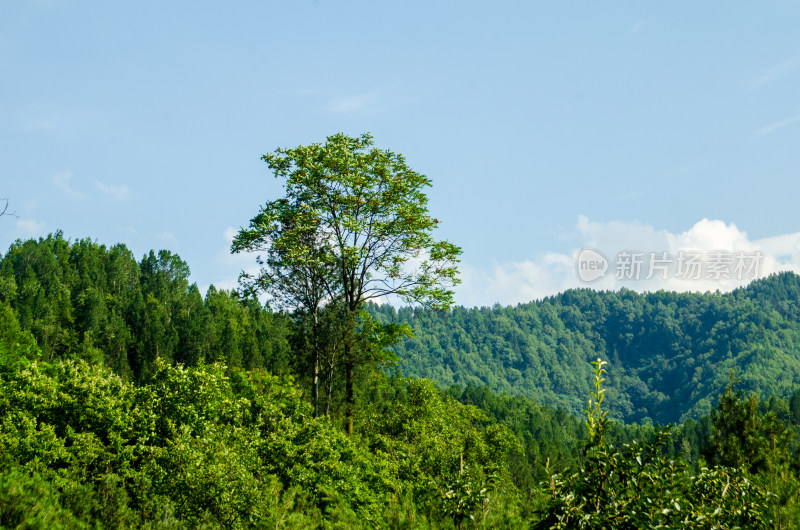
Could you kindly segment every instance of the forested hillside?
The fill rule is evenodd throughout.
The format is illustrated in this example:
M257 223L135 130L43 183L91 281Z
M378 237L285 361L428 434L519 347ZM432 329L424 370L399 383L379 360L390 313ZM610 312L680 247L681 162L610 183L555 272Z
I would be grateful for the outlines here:
M486 386L497 392L528 397L578 414L584 406L591 376L589 362L599 357L610 361L609 394L614 416L629 422L652 420L666 423L709 413L735 369L743 390L788 398L800 382L800 276L783 272L727 294L605 292L574 290L540 301L514 307L456 308L447 313L370 304L370 311L382 320L410 324L415 333L394 346L405 376L427 377L444 385ZM108 248L86 239L69 242L58 233L38 241L15 242L0 260L0 307L14 310L21 327L33 333L44 359L76 358L103 363L127 380L143 381L157 357L190 365L217 361L245 369L263 368L284 375L298 359L291 354L291 326L286 315L265 310L256 300L211 287L204 297L189 281L189 265L169 251L151 251L138 261L123 244Z
M415 335L395 345L404 375L430 378L444 385L485 385L498 392L521 395L574 412L583 409L590 379L589 362L597 358L609 359L608 398L616 417L629 422L653 421L668 423L709 413L728 382L731 371L735 370L743 389L765 396L788 397L800 383L800 276L789 272L762 279L732 293L688 293L660 292L641 294L625 289L618 292L599 292L588 289L572 290L550 298L513 307L456 308L445 314L424 310L372 305L370 310L382 320L411 324Z
M212 288L203 297L195 284L189 284L190 267L176 255L168 251L150 252L138 261L124 245L118 244L108 248L87 239L67 241L60 232L37 241L30 240L13 244L0 261L0 307L14 309L21 327L34 335L44 360L70 358L105 364L125 379L143 381L149 374L156 358L193 365L199 362L224 362L229 366L249 369L266 368L275 373L285 373L288 356L287 322L284 316L267 311L254 299L241 299L233 293Z
M578 390L565 403L583 403L582 417L523 397L499 394L484 385L454 385L443 391L427 379L399 377L393 369L356 371L355 433L349 436L343 425L344 381L339 364L327 375L323 412L314 414L306 322L301 314L274 313L252 298L210 288L204 297L188 282L189 266L169 251L149 252L138 262L122 244L108 248L87 239L69 242L59 233L39 240L14 243L0 259L0 526L15 528L365 527L418 528L515 527L567 528L582 520L587 528L665 524L684 528L789 526L798 523L797 442L800 431L800 393L760 401L727 380L727 391L714 395L712 413L665 431L649 425L625 425L606 418L617 413L621 402L607 386L623 379L620 354L606 369L571 356L559 369ZM403 345L433 343L425 325L439 331L460 318L463 352L472 352L465 338L480 337L485 345L528 340L508 323L527 311L528 330L538 329L555 353L577 351L562 344L565 336L584 346L604 338L602 325L625 314L610 301L628 302L630 344L642 344L651 296L578 291L514 309L454 310L437 321L430 312L370 308L384 319L409 319L419 335ZM731 295L650 295L707 312L696 320L708 337L732 323L709 318L708 312L750 307L750 319L763 312L769 325L751 328L788 339L794 327L779 328L793 314L797 277L783 274ZM369 332L363 348L386 348L376 334ZM742 380L748 380L748 364L734 364ZM361 330L372 329L368 319L361 319Z

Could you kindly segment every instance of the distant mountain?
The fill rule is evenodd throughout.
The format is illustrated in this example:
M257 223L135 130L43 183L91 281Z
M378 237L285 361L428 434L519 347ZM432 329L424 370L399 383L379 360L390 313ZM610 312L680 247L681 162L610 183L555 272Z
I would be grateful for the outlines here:
M447 313L372 305L370 310L381 319L409 323L416 335L395 346L403 375L430 378L444 385L485 385L498 392L528 396L542 403L576 412L584 409L590 389L591 371L590 361L599 357L609 362L608 393L612 414L627 422L673 422L710 412L734 371L744 390L757 392L763 399L772 395L789 396L800 384L800 276L789 272L776 274L729 293L687 293L661 292L641 294L625 289L615 292L600 292L588 289L571 290L543 300L513 307L457 308Z

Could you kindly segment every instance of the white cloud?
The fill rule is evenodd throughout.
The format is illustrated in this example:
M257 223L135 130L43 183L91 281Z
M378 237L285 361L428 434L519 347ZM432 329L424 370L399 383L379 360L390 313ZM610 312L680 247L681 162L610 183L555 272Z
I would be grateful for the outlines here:
M629 32L634 34L639 33L643 31L647 24L647 20L640 20L633 24L629 30Z
M29 133L69 134L75 131L76 127L82 127L98 119L96 111L86 109L54 106L50 105L29 105L18 108L17 115L18 123L22 130Z
M156 236L160 241L173 244L177 242L176 236L172 233L168 231L164 231L156 235Z
M32 132L43 131L50 132L55 131L58 127L58 122L54 119L32 119L26 121L23 125L24 130L28 132Z
M23 238L29 238L44 235L46 224L42 221L31 219L17 219L16 225L18 237Z
M535 261L530 260L520 262L494 263L490 271L485 271L465 264L460 267L462 283L455 288L455 299L457 304L469 307L476 306L491 306L497 302L506 305L532 301L577 286L579 281L574 272L574 260L569 256L550 253Z
M127 185L109 185L95 180L94 183L95 187L102 193L107 196L121 201L127 199L131 193Z
M383 108L379 103L379 97L378 93L370 93L368 94L361 94L339 98L331 102L327 107L328 111L337 113L372 112L380 110Z
M766 136L784 128L800 122L800 112L787 118L764 126L753 132L753 137L760 138Z
M601 253L608 260L608 269L603 277L589 284L579 279L576 261L580 248L564 254L550 253L536 259L493 265L490 271L480 270L467 264L462 266L462 284L456 288L456 302L466 306L487 306L499 303L506 305L527 302L562 292L566 289L584 287L615 290L625 287L641 292L663 289L685 292L728 291L748 283L754 278L785 270L800 272L800 233L787 234L753 241L735 225L718 220L703 219L684 232L673 233L636 222L594 222L580 215L575 228L584 248L589 247ZM691 279L684 260L683 277L678 269L680 256L687 260L695 254L700 259L699 279ZM635 253L642 261L637 279L633 267L625 267L626 262L633 265ZM725 270L717 279L714 269L720 260L730 260L724 264ZM756 256L760 256L757 269L747 273L747 266L755 265ZM651 252L656 259L650 272ZM746 268L736 273L737 263ZM662 273L660 265L666 268Z
M74 190L70 184L70 181L73 175L71 171L63 171L55 174L52 178L54 185L66 195L74 199L84 199L88 197L87 194Z
M800 68L800 57L796 57L789 60L773 65L764 71L751 81L750 86L750 90L755 90L780 79L781 78L799 68Z
M225 231L224 232L224 237L228 245L232 244L233 240L238 233L239 231L238 229L231 227L227 227Z
M238 278L241 270L253 275L259 273L259 267L256 262L256 257L259 253L244 253L232 254L230 251L234 237L238 234L239 230L229 226L222 234L226 245L218 251L216 259L218 263L224 265L226 270L230 270L232 274L216 278L213 283L217 289L224 289L228 290L238 288Z

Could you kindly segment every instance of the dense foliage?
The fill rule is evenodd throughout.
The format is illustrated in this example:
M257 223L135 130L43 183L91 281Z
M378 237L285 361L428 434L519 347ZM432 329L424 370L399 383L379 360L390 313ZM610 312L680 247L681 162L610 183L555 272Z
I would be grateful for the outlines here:
M353 436L342 430L342 385L330 392L328 415L313 415L303 319L270 311L255 300L211 288L204 298L189 282L187 264L167 251L147 253L138 263L122 245L107 248L88 240L69 242L57 233L38 241L16 242L0 260L0 526L13 528L376 527L410 528L523 527L641 528L661 524L682 528L741 527L790 528L800 526L797 469L800 434L800 391L776 377L768 399L759 399L747 370L759 358L733 357L719 391L708 390L709 410L667 430L650 424L623 424L609 418L626 415L627 402L618 389L626 365L620 359L595 368L575 360L576 393L563 403L581 402L583 420L570 409L536 402L521 394L501 394L482 384L453 385L444 389L427 379L403 378L390 370L360 372ZM788 345L796 277L782 274L729 295L689 295L699 307L731 307L726 322L701 317L712 330L730 327L736 307L752 307L753 337L774 334ZM575 293L522 307L539 308L556 345L564 336L580 337L580 320L567 325L567 301L576 294L597 300L628 297L645 309L650 298L630 293ZM494 323L522 308L466 311L458 308L441 319L452 324L459 314L484 315L470 325L484 328L486 343L501 346ZM423 310L407 316L419 335L414 341L433 344L424 324L440 321ZM372 307L377 317L398 322L407 311ZM765 343L754 339L732 349L755 351ZM676 323L677 329L692 329L688 312ZM631 345L645 340L643 328L632 333ZM454 327L467 356L466 334ZM523 339L511 329L501 340ZM529 329L536 329L536 314L530 311ZM707 330L718 346L724 336ZM679 301L686 295L654 294ZM545 388L552 380L545 376L537 385Z
M514 437L505 427L489 423L477 408L457 403L425 380L395 380L393 406L379 415L366 413L361 437L348 437L327 418L315 418L293 382L259 371L226 370L219 364L187 369L156 360L151 376L141 386L125 382L106 368L77 361L46 363L17 360L13 367L6 364L0 387L0 480L7 485L0 494L0 523L13 528L24 522L35 527L88 527L96 523L109 526L177 528L205 525L243 528L255 526L304 527L326 523L370 527L394 519L433 523L458 523L478 517L486 519L491 494L511 486L504 482L507 452L516 450Z
M770 528L775 525L783 527L781 518L787 510L774 499L774 493L750 479L740 468L715 467L711 469L704 467L689 477L682 463L667 455L662 450L670 429L657 428L649 442L627 444L620 450L608 441L606 434L609 425L608 412L603 405L605 398L605 362L598 359L595 364L594 389L585 411L590 432L589 441L585 451L586 457L578 471L567 476L551 475L549 484L551 497L538 528ZM794 514L792 523L798 522Z
M625 289L618 292L599 292L588 289L572 290L540 301L511 307L457 308L446 314L417 309L373 305L369 310L381 320L411 325L415 336L395 345L404 375L430 378L445 386L458 385L487 386L496 392L518 394L578 414L583 407L582 398L591 391L589 363L598 357L609 360L608 395L614 405L612 415L627 422L676 422L710 413L727 384L731 370L736 370L743 391L787 398L800 386L800 276L787 272L763 279L730 293L688 293L660 292L641 294Z
M157 358L192 365L202 362L224 362L229 366L249 369L265 368L275 373L287 373L289 331L285 317L267 311L254 299L241 299L232 293L211 288L203 297L197 286L188 282L190 270L185 262L169 251L150 252L138 262L122 243L109 248L87 239L69 242L59 232L42 239L14 243L0 261L0 312L6 315L4 323L16 320L21 328L33 334L45 360L69 358L105 364L126 380L144 381L149 375Z

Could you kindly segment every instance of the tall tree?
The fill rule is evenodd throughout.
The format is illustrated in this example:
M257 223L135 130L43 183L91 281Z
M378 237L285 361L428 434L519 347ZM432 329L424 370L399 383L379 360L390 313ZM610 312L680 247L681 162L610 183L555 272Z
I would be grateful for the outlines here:
M319 384L323 342L322 337L321 311L326 303L336 302L332 288L337 278L331 248L314 215L304 202L284 200L271 202L250 222L250 231L242 230L232 243L232 252L266 252L264 258L260 254L256 260L260 267L259 274L253 275L243 272L240 277L240 284L249 296L263 290L269 294L271 306L281 310L287 310L294 315L296 327L300 330L311 351L312 381L312 392L315 417L319 415Z
M376 148L370 134L354 138L341 133L327 138L326 143L280 149L263 157L276 177L285 180L285 197L267 203L246 229L241 229L234 241L232 250L249 249L258 242L280 250L280 265L294 271L311 262L336 273L320 279L330 300L341 300L351 328L356 328L359 313L367 301L395 296L407 302L438 309L448 309L453 303L451 287L458 283L457 262L462 249L446 241L436 241L432 233L440 221L429 215L424 189L432 184L429 178L409 168L402 155ZM344 341L346 391L347 431L353 433L354 371L360 361L355 339ZM308 244L308 234L314 234L313 242L324 241L326 252L318 253L318 244Z

